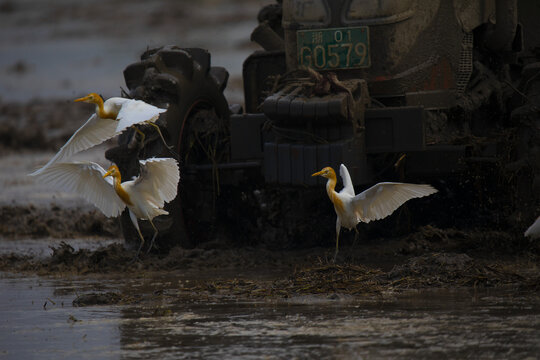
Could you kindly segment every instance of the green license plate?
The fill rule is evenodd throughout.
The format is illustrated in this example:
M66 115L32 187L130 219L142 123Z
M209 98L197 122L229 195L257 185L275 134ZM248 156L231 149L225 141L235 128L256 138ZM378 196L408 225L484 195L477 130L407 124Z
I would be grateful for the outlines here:
M298 61L299 65L308 66L317 70L365 68L370 66L369 45L369 28L365 26L361 27L324 29L312 30L302 30L297 32L297 41Z

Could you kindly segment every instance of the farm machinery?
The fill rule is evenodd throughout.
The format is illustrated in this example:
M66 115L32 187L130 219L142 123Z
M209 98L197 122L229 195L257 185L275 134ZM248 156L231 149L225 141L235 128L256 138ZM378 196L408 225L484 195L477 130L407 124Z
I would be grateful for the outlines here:
M210 53L204 49L166 46L144 52L140 61L125 67L126 96L169 109L157 122L172 149L166 149L153 128L147 128L144 144L133 130L122 135L117 146L105 154L129 177L138 174L138 159L154 156L175 156L180 161L181 177L178 198L166 207L170 214L154 219L161 235L156 243L162 251L177 245L219 247L222 241L252 245L259 243L281 248L332 243L334 214L320 181L309 175L325 166L347 165L355 186L362 187L380 181L430 182L441 191L407 217L408 224L419 218L454 227L458 222L520 229L538 216L540 173L539 109L540 103L540 34L537 23L540 7L536 1L496 0L285 0L261 8L251 39L262 47L243 62L244 104L229 104L223 94L229 76L226 69L212 66ZM127 243L138 244L137 235L125 213L120 220Z

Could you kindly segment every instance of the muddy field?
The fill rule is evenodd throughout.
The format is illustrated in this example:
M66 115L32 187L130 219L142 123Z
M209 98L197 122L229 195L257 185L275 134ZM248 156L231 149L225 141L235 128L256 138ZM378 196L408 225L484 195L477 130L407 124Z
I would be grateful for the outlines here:
M525 226L536 215L511 213L512 219L500 219L509 214L486 199L474 222L461 207L453 207L439 214L428 214L418 205L411 206L424 216L411 223L400 221L412 211L407 208L380 225L359 226L361 237L355 243L353 233L344 231L338 260L335 264L331 261L334 249L334 222L331 205L322 194L324 212L331 222L320 222L320 228L304 228L302 236L319 241L292 240L278 224L296 219L275 220L287 216L279 208L272 213L273 231L250 229L249 241L218 237L202 242L192 249L174 248L167 253L143 254L133 262L135 251L124 244L118 219L108 219L91 205L75 195L51 191L26 175L48 160L91 113L93 107L72 103L73 99L90 91L98 91L106 96L118 96L123 85L122 70L148 47L175 43L181 33L183 46L201 46L212 51L213 65L225 66L231 73L226 95L230 102L242 103L241 62L257 47L249 43L249 33L256 22L256 14L263 1L202 1L200 8L188 2L163 1L153 2L136 1L131 8L122 0L104 4L99 10L87 8L83 3L65 0L48 9L39 1L0 1L0 33L11 35L1 38L0 63L0 168L0 271L5 284L30 282L29 288L50 280L56 295L72 307L127 306L133 317L140 313L151 319L170 319L178 304L287 304L304 301L311 306L348 303L367 300L376 304L392 302L395 297L432 291L463 291L468 295L495 292L508 302L524 301L523 308L535 307L540 296L540 241L523 237ZM103 153L115 143L110 141L78 157L107 164ZM527 334L524 355L534 354L539 326L536 320ZM43 310L60 308L59 302L47 297L38 297ZM221 23L224 41L215 38L216 30L210 24ZM71 329L82 322L70 313L67 323ZM56 292L61 281L72 281L65 293ZM0 356L17 354L20 348L7 350L0 347ZM98 11L106 12L112 18L95 16ZM96 31L109 34L107 38L96 35ZM400 230L392 231L387 228L399 225ZM122 20L122 29L113 25ZM145 14L140 17L132 16L134 12ZM301 359L304 348L296 353ZM466 204L467 212L475 204ZM500 301L489 302L495 308ZM14 293L22 290L14 285ZM110 11L115 5L120 11ZM117 353L107 353L113 359Z
M481 209L484 220L471 224L463 221L470 209L453 208L456 220L448 213L437 217L445 221L433 221L433 215L395 232L381 231L360 224L362 238L354 245L350 233L344 236L341 253L337 266L328 262L333 244L333 223L312 231L324 233L323 240L315 242L280 239L279 221L275 221L272 235L260 233L260 242L252 228L251 240L222 242L218 239L200 243L196 249L174 249L168 254L149 254L132 264L132 250L125 250L120 243L122 232L116 219L107 219L97 210L76 196L49 191L25 176L54 153L92 111L92 107L73 103L72 98L99 85L92 83L97 71L109 79L98 86L103 93L117 95L123 84L121 73L124 66L135 60L145 47L170 43L176 40L171 34L185 33L181 46L202 46L213 53L213 65L224 65L231 73L227 95L229 102L241 102L241 62L256 46L249 43L247 32L253 27L259 7L266 3L257 1L223 2L205 2L196 8L165 1L158 6L141 2L129 7L122 1L115 2L117 19L127 19L122 29L111 28L110 19L90 20L95 10L68 0L57 5L64 10L55 12L57 22L41 40L55 44L60 61L67 61L60 77L80 76L71 63L77 60L71 56L74 35L94 50L110 41L97 38L95 31L108 32L121 44L112 58L104 58L95 52L84 65L89 70L79 87L68 81L45 81L51 70L44 65L50 60L31 44L36 40L28 36L28 31L47 27L45 20L52 12L31 1L20 3L3 1L0 13L6 20L3 26L13 37L3 39L2 70L6 80L0 94L0 151L3 170L0 211L3 221L0 227L2 239L45 239L89 238L118 239L117 244L95 251L73 249L67 244L54 248L51 258L35 259L15 254L2 254L0 270L56 275L66 272L75 274L121 272L182 270L204 268L278 268L288 274L271 285L226 283L211 287L217 292L245 287L242 293L248 296L284 296L290 293L376 293L386 289L468 286L516 286L537 292L540 249L537 241L524 238L520 226L533 216L521 213L521 221L500 221L499 203ZM226 43L208 36L209 28L193 26L203 17L220 20ZM81 156L104 163L103 152L115 143L111 141ZM144 10L146 18L134 22L131 13ZM23 89L31 89L32 100L21 101ZM388 220L382 227L396 226L400 221ZM266 216L280 217L282 208ZM326 203L329 213L332 217L331 204ZM146 44L133 44L135 38Z
M146 254L133 263L134 251L124 248L118 219L109 219L77 196L49 191L25 175L45 161L75 130L77 123L62 121L67 114L73 118L84 118L91 109L67 101L45 102L26 104L14 103L2 104L2 167L12 169L1 177L3 188L0 211L3 220L0 230L3 241L9 243L30 239L50 245L52 254L46 257L10 252L7 245L0 257L0 270L5 271L52 276L125 273L135 277L141 272L176 272L224 269L233 274L235 270L269 271L280 275L270 281L240 281L234 276L228 279L210 279L194 288L184 289L187 293L240 296L249 298L286 297L310 294L348 294L358 296L368 296L408 289L470 287L501 287L536 293L540 290L540 245L537 240L524 238L519 231L468 225L461 230L457 225L444 227L426 224L402 231L400 236L381 236L377 228L360 224L361 239L354 244L352 233L344 232L337 264L332 264L330 260L333 253L333 223L318 230L329 234L327 241L319 246L300 249L296 246L280 249L271 242L280 243L280 239L251 239L248 244L240 242L221 242L217 239L202 243L195 249L174 248L168 254ZM76 238L88 239L89 244L112 238L115 243L96 250L82 248L74 249L67 241L58 245L58 241ZM103 151L114 144L110 142L83 155L85 159L103 161ZM330 203L326 203L331 222L333 217ZM383 226L400 224L394 218ZM110 301L120 301L122 294L117 294ZM493 217L501 216L494 210Z
M2 177L4 191L0 210L3 221L0 228L3 241L8 244L29 239L51 246L51 254L46 256L13 252L6 246L0 256L0 270L18 273L57 277L99 274L138 276L142 273L226 270L231 275L236 271L269 272L271 280L242 280L233 275L229 278L209 279L193 287L178 289L185 296L233 296L241 298L285 298L303 295L321 295L344 294L358 296L375 296L412 289L477 287L484 288L512 288L519 292L537 294L540 289L540 246L537 240L524 238L520 232L469 226L464 229L426 224L404 232L399 236L376 236L376 227L368 231L361 228L362 238L354 244L352 233L344 233L337 264L330 262L333 251L333 237L326 227L319 230L330 234L326 243L316 247L278 249L272 241L279 243L281 239L250 239L249 244L238 242L221 242L217 239L201 243L194 249L173 248L169 253L143 255L133 263L134 251L123 246L122 235L117 219L108 219L90 205L73 195L51 192L25 176L71 134L73 127L65 127L61 119L66 112L75 117L84 117L86 111L67 101L28 105L4 104L3 121L14 129L32 128L40 141L32 141L29 132L13 130L3 145L3 163L14 168L12 172ZM115 243L98 249L74 248L68 239L87 239L89 244L110 239ZM114 297L91 294L89 299L77 299L82 303L107 301L114 303L125 300L126 294L114 293ZM109 143L85 155L89 159L100 159ZM386 224L400 224L393 219ZM39 150L45 154L36 155Z
M354 244L352 233L344 232L337 264L331 263L333 248L332 223L318 230L329 234L327 242L319 246L300 249L293 247L280 249L275 246L281 239L251 239L249 243L208 241L193 249L174 248L168 254L146 254L133 263L134 251L126 249L121 239L122 234L117 219L109 219L83 200L72 195L53 192L35 183L25 175L42 162L75 131L76 122L63 122L66 113L73 118L84 118L90 109L66 101L25 104L2 104L3 141L2 146L3 168L12 167L12 172L2 174L3 189L0 210L3 221L0 227L2 241L7 244L30 239L51 247L51 254L46 256L10 251L7 245L0 256L0 271L58 277L99 274L103 275L136 277L146 273L226 270L230 277L206 280L191 287L177 289L182 296L232 296L240 298L285 298L303 295L334 295L374 296L414 289L439 288L512 288L519 293L539 294L540 288L540 245L538 241L524 238L521 232L470 226L464 229L425 224L404 232L399 236L378 236L376 230L366 231L359 225L363 236ZM105 301L111 303L129 301L130 295L115 291L113 295L91 293L88 298L74 300L81 304ZM71 246L68 239L88 239L89 244L112 238L115 242L100 249ZM238 272L268 273L271 278L243 280L233 274ZM109 143L86 154L86 158L100 160ZM386 224L399 224L394 219ZM330 204L325 203L332 215Z

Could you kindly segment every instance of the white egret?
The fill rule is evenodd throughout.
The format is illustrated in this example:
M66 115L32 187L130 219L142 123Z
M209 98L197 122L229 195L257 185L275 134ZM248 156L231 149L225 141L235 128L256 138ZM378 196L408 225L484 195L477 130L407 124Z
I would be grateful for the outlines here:
M64 160L74 154L97 145L120 134L129 127L138 124L149 124L153 126L157 129L162 141L166 144L159 128L154 122L159 118L159 114L167 111L139 100L135 100L118 97L113 97L108 99L104 102L101 96L95 93L91 93L86 96L73 101L78 102L82 102L91 103L96 105L95 112L71 137L49 161L46 165L30 174L32 176L37 175L43 171L52 164ZM135 128L143 137L144 139L144 133Z
M96 163L92 162L76 162L62 163L58 162L50 165L37 175L37 179L62 191L75 193L81 196L101 210L106 217L116 217L128 206L131 220L139 235L141 242L135 258L137 258L145 240L140 230L137 219L149 220L154 230L154 234L149 249L152 248L158 232L152 221L155 216L169 214L163 207L165 202L170 202L176 197L178 184L180 177L178 163L174 158L152 158L145 160L140 160L140 175L132 180L121 182L121 175L117 166L113 165L106 170Z
M321 176L328 179L326 186L326 190L329 197L334 206L335 211L337 215L336 228L336 247L334 257L334 263L337 257L340 228L344 227L350 230L354 228L358 236L358 232L355 226L360 222L370 223L370 221L382 219L388 216L404 203L413 198L418 198L430 195L438 191L429 185L425 185L390 182L385 182L379 183L373 186L359 194L355 195L350 175L345 165L341 164L340 169L340 173L343 183L343 188L339 193L335 191L337 180L335 171L330 167L325 167L320 171L311 175L314 176Z
M540 238L540 217L538 217L534 223L525 231L524 235L525 237L536 238Z

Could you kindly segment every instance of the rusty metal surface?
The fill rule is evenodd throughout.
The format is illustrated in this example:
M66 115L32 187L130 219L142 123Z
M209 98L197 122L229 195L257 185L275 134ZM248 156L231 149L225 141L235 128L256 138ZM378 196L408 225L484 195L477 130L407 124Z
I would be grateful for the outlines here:
M321 29L346 26L368 26L370 34L369 49L372 66L366 69L338 71L338 76L343 79L352 78L362 78L367 80L372 95L389 94L402 94L408 91L447 89L455 88L455 80L452 75L458 70L463 33L452 3L447 1L418 0L406 12L401 9L389 9L387 13L373 13L370 17L350 16L344 8L350 2L344 1L326 2L327 19L319 22L311 21L302 21L306 6L292 5L293 1L285 1L283 11L288 71L298 67L297 54L296 31L308 29ZM392 17L393 13L409 15ZM416 66L424 63L428 66ZM439 79L433 82L434 77Z

